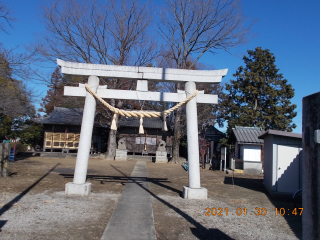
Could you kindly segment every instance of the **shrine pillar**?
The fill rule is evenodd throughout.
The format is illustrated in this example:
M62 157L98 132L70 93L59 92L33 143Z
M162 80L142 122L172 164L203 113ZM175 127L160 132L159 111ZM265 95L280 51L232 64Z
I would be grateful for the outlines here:
M207 199L207 189L201 188L200 179L199 154L198 133L197 110L197 101L196 96L186 104L187 133L188 149L188 161L189 169L188 167L189 181L189 187L183 187L183 197L187 199ZM186 82L185 87L186 96L188 97L193 94L196 90L196 86L195 82Z
M96 105L96 101L94 97L88 92L86 92L86 95L84 108L81 128L79 145L78 150L75 169L74 177L73 182L67 183L65 189L65 193L69 194L88 195L91 190L91 183L87 183L86 179L89 157L91 145L91 141L93 129L95 115ZM99 85L99 78L96 76L89 76L88 84L92 91L96 92Z

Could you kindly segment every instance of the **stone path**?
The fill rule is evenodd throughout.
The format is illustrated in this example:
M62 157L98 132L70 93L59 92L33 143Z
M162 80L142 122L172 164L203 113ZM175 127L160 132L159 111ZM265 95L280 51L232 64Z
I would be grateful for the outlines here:
M146 161L138 161L135 166L131 175L131 180L129 180L125 188L113 214L102 236L101 240L122 240L120 239L129 240L149 240L156 239L156 236L154 224L154 220L149 190L149 184L145 179L147 175Z

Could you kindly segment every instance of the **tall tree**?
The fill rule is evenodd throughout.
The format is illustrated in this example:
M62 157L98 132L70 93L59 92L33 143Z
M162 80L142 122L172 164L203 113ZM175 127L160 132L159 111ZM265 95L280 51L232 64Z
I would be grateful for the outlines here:
M23 122L27 119L34 116L35 112L34 106L32 104L32 91L28 90L23 82L12 78L12 70L9 63L6 59L4 55L0 53L0 118L0 140L7 138L15 138L16 135L15 130L21 127Z
M191 69L204 54L208 52L215 54L217 50L223 50L227 51L231 48L240 45L246 41L246 35L249 31L250 27L245 27L244 19L241 13L239 4L237 0L201 0L197 1L189 0L166 0L167 4L162 10L160 15L161 19L159 26L161 36L165 43L163 49L167 58L171 58L175 68L182 69ZM179 151L179 146L181 135L179 131L181 115L178 110L175 114L175 139L173 149L173 159L177 162ZM191 55L193 60L187 67L187 62ZM177 84L176 89L184 88L181 84Z
M50 89L47 92L47 94L42 100L40 104L41 108L38 110L41 112L45 112L46 116L48 116L54 109L54 107L62 107L64 88L63 90L64 85L62 79L62 75L58 66L53 73L51 77L51 84L46 86Z
M266 130L271 129L291 132L296 126L291 120L298 114L294 111L297 105L291 103L290 99L294 97L294 90L292 87L279 71L275 64L275 56L271 53L269 49L263 49L258 47L254 50L248 50L248 56L243 57L245 67L240 66L233 76L236 77L236 80L230 80L230 84L226 84L226 88L229 92L229 105L226 117L228 121L228 133L235 125L244 126L256 126Z
M139 66L146 65L152 61L156 49L156 45L151 37L147 34L152 17L152 12L148 8L148 4L138 0L103 1L87 0L54 0L52 4L43 7L42 11L43 21L48 34L40 39L35 49L44 59L55 61L57 57L64 60L89 63L124 65L135 65ZM112 89L121 89L132 85L130 81L125 81L117 79L100 79ZM115 155L116 143L116 134L115 130L110 130L107 156L111 158ZM112 106L119 106L123 104L122 100L117 103L114 99L110 101Z
M41 99L42 101L40 104L41 108L39 110L40 112L44 112L47 116L53 111L54 107L80 108L83 108L84 103L84 99L80 97L72 97L64 96L64 86L69 85L78 85L78 83L86 82L86 78L81 76L76 76L62 75L59 67L57 67L51 76L51 80L47 87L49 88L45 97Z
M119 1L113 0L109 1L81 0L56 0L42 7L42 13L41 11L43 23L47 31L46 35L42 36L35 48L47 60L55 61L59 58L70 61L92 63L122 65L146 65L152 61L154 52L152 50L156 47L146 33L149 31L149 25L151 21L151 13L148 8L148 4L142 4L140 0Z
M223 92L224 88L222 84L198 84L197 86L199 90L204 90L205 93L208 94L218 95L218 104L210 105L212 104L198 104L197 106L198 118L198 122L199 130L201 130L203 126L209 125L213 125L218 124L220 128L224 126L225 119L224 116L225 108L223 103L228 99L228 98L227 94Z
M29 116L34 114L34 108L31 103L32 97L32 91L27 89L26 85L21 81L12 78L12 69L9 62L7 60L4 55L0 51L0 112L0 116L7 116L12 118L12 119L24 116Z

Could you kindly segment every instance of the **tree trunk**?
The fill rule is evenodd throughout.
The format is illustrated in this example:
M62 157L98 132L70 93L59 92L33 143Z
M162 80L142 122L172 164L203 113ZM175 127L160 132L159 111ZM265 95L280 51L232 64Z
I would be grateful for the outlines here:
M112 130L110 129L108 140L107 147L107 153L105 159L108 160L114 160L114 158L116 154L116 146L117 148L116 139L116 132L117 132L116 130Z
M177 109L175 112L174 125L174 133L173 150L173 157L172 162L175 163L179 163L179 150L181 135L181 126L180 121L181 117L181 113L180 109ZM175 93L180 87L180 83L177 83L176 86Z
M10 146L10 143L4 143L0 144L0 166L0 176L4 177L8 177L9 175L8 169L9 167Z
M105 159L108 160L114 160L116 153L116 146L117 148L116 139L116 132L118 131L110 129L108 138L107 149L107 153ZM114 108L115 104L115 99L111 99L111 104ZM114 83L114 89L116 88L116 84L117 80L115 80ZM111 124L110 125L111 127Z
M180 116L181 114L179 109L175 111L174 129L174 133L173 150L173 160L172 158L173 163L179 163L179 150L181 134L180 120Z
M117 131L115 130L110 129L107 146L107 153L105 159L108 160L114 160L116 155L116 150L117 146L116 139L116 135ZM117 107L120 108L122 107L123 103L122 101L118 101ZM114 108L115 104L115 100L113 99L111 99L111 104ZM116 89L118 80L115 80L114 87L114 89Z

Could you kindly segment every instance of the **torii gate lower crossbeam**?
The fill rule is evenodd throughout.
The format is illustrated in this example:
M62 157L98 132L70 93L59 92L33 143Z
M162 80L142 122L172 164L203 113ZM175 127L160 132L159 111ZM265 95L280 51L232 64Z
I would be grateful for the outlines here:
M183 99L191 95L196 89L196 82L217 83L221 81L222 77L226 75L228 69L209 71L190 71L175 69L145 68L115 66L91 64L85 64L71 63L58 60L58 65L60 65L62 73L66 74L81 75L89 75L88 86L101 97L106 98L128 99L135 100L143 100L162 101L179 102ZM80 85L80 87L65 87L65 95L72 96L86 96L79 145L73 183L66 183L66 194L88 195L91 190L91 184L86 182L86 178L93 125L96 103L94 97L85 91L84 87ZM217 104L218 100L217 96L208 94L198 93L198 95L186 104L187 126L188 153L189 173L189 187L183 187L183 197L189 199L207 199L207 189L201 188L200 179L199 156L197 113L197 102L202 103ZM139 78L144 80L138 82L137 91L126 91L126 96L119 96L119 90L106 89L106 86L99 86L99 80L97 76L91 75L93 73L97 73L103 77L117 77L126 76L126 78L136 79ZM146 81L143 76L149 76L151 80L162 81L186 82L185 88L186 92L170 93L162 94L154 92L148 92ZM168 75L162 74L168 71ZM190 81L193 76L194 81Z

